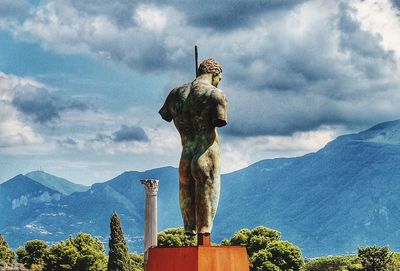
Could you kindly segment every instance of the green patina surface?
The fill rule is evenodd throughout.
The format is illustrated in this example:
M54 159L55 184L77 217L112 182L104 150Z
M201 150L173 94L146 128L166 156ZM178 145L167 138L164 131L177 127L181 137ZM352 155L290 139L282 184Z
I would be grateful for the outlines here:
M227 99L221 90L216 87L221 79L221 73L217 74L207 73L198 77L192 82L173 89L168 96L163 106L159 112L166 121L173 121L181 136L182 152L179 167L179 184L180 188L179 195L181 211L184 223L185 233L210 233L211 231L218 204L220 192L220 156L219 139L216 127L221 127L227 124Z

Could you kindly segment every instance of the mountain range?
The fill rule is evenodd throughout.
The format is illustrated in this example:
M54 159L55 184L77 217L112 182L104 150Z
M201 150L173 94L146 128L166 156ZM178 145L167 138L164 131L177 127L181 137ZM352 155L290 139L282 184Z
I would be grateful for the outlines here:
M79 184L76 184L65 179L47 173L41 170L37 171L33 171L29 173L25 174L25 176L47 187L57 191L65 195L69 195L75 192L83 192L89 190L90 187Z
M300 247L306 257L340 254L356 251L358 246L389 244L392 250L400 250L400 119L379 124L363 132L338 137L319 151L299 157L262 160L246 168L222 176L221 196L213 232L213 241L218 242L242 228L251 228L262 225L281 231L283 239L292 242ZM160 230L181 225L178 198L178 170L172 167L164 167L141 172L134 171L126 172L104 183L96 183L89 188L73 184L66 180L41 172L18 175L0 185L0 231L14 248L31 239L40 239L53 243L81 231L91 233L106 243L109 233L109 219L114 210L119 214L131 250L140 252L143 246L144 208L144 189L139 180L145 178L156 178L160 180L158 199L158 226Z

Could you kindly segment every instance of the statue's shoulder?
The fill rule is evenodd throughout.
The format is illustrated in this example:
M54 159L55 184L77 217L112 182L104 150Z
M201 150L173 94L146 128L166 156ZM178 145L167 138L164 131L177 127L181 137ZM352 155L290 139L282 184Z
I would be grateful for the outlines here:
M171 90L164 104L160 110L159 109L159 114L161 115L163 119L169 122L176 116L180 114L181 114L184 102L185 101L187 96L190 91L190 83L188 83L175 88Z
M184 96L188 96L187 95L190 90L191 83L187 83L185 84L175 88L172 90L171 91L169 95L172 98L176 98Z
M227 101L226 95L224 94L222 90L218 88L213 86L213 89L211 94L212 98L218 102L219 103L226 103Z
M225 95L222 90L216 87L209 83L201 81L196 80L192 82L192 88L194 88L196 92L201 93L201 94L210 98L219 104L223 103L227 103L227 99Z

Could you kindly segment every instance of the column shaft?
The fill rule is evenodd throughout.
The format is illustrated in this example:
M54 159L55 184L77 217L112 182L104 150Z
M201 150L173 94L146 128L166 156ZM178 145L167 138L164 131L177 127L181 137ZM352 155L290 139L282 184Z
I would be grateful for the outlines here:
M157 246L157 200L158 184L158 180L152 179L145 179L140 182L145 185L146 192L145 209L145 214L144 237L144 245L145 267L147 263L147 253L149 248Z

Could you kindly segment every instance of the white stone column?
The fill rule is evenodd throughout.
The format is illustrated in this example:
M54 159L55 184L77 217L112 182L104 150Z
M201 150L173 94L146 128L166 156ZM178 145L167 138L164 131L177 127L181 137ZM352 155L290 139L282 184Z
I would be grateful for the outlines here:
M159 181L155 179L145 179L140 181L145 187L146 192L145 211L144 239L144 245L145 267L147 263L147 256L149 248L157 246L157 203L158 183Z

